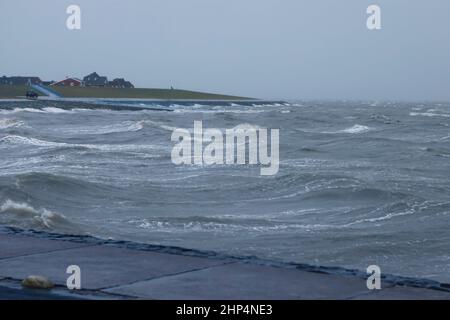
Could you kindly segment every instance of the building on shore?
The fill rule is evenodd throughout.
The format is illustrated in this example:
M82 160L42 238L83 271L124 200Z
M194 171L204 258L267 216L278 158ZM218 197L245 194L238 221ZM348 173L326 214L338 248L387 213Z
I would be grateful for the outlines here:
M99 75L95 72L92 73L84 77L83 80L84 86L89 87L103 87L108 86L108 80L106 76L101 76Z
M4 76L0 78L0 85L15 85L19 86L34 85L55 86L76 87L98 87L121 88L134 88L134 86L131 82L126 80L123 78L116 78L110 82L106 76L100 76L98 73L94 72L82 78L84 80L74 77L66 77L66 79L58 81L43 81L38 77L15 76L11 77Z
M71 77L69 77L65 79L51 84L53 86L62 86L75 87L79 87L83 86L83 81L77 78Z
M129 81L127 81L123 78L117 78L112 81L110 81L108 82L108 86L114 88L134 88L134 85Z
M18 85L16 86L31 85L42 84L42 80L38 77L16 76L8 77L4 76L0 78L0 84L5 85Z

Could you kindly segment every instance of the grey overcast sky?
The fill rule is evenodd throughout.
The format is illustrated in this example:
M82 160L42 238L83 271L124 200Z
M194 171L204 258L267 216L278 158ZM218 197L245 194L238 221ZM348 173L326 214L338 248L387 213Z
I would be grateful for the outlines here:
M384 99L407 100L450 100L450 0L163 0L0 0L0 75L36 75L45 80L58 80L68 76L82 77L93 71L109 77L125 77L139 87L173 87L273 99ZM66 8L72 4L80 5L82 12L82 30L72 32L66 28ZM373 3L382 8L382 31L369 31L366 26L366 8Z

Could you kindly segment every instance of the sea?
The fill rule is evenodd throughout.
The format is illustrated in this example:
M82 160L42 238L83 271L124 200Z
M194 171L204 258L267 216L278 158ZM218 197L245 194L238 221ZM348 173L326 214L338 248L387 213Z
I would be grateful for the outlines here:
M126 240L140 243L182 247L240 256L253 256L274 261L302 263L321 266L335 266L365 271L369 265L378 265L384 273L421 278L450 283L450 103L325 101L252 102L136 101L25 101L8 100L0 102L0 225L23 229L74 235L88 235L104 239ZM170 159L174 144L170 136L176 128L192 129L195 121L201 121L204 128L228 129L243 125L279 130L280 167L276 176L261 176L259 165L174 165Z

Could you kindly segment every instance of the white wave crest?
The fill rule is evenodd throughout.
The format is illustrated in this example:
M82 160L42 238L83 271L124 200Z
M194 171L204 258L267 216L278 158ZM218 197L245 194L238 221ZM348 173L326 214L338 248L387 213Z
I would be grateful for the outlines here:
M39 108L32 108L26 107L24 108L4 109L0 110L0 114L13 114L26 112L31 113L56 114L69 113L73 113L76 111L72 110L68 110L60 108L54 107L45 107L41 109Z
M69 144L63 143L51 142L37 139L14 135L10 135L2 138L0 140L1 143L18 144L37 146L44 147L64 147L68 145Z
M363 133L371 130L371 128L367 126L357 124L349 128L340 131L344 133L354 134L359 133Z
M107 134L115 133L132 132L141 131L144 127L144 121L124 121L124 122L103 126L76 127L64 128L64 132L72 134ZM62 129L57 129L60 130Z
M45 113L57 113L55 114L64 113L73 113L73 111L71 110L67 110L59 108L53 107L46 107L42 109Z
M412 112L411 111L410 116L417 116L434 117L450 117L450 114L443 114L431 112Z
M64 215L50 211L44 208L40 209L37 209L26 203L15 202L8 199L0 207L0 223L8 225L23 228L32 228L52 230L56 230L61 232L80 233L80 229L74 224L69 221Z
M177 109L173 111L176 113L209 113L213 114L220 113L244 114L252 114L269 112L271 110L255 110L251 109L245 110L222 109L212 109L214 110L208 109Z
M143 120L140 122L142 125L147 124L156 127L160 128L161 129L169 131L173 131L177 129L176 127L170 126L164 123L150 120Z
M15 128L24 126L24 122L19 120L13 119L0 119L0 129L4 129Z
M20 136L14 135L10 135L4 137L0 139L0 143L29 145L34 146L40 147L55 148L81 148L92 149L107 152L112 152L144 150L152 150L161 148L161 146L153 145L123 145L105 144L101 145L91 144L74 144L59 142L54 142L42 140L34 138Z
M4 109L0 110L0 114L14 114L23 112L40 113L46 113L43 110L34 108L16 108L12 109Z

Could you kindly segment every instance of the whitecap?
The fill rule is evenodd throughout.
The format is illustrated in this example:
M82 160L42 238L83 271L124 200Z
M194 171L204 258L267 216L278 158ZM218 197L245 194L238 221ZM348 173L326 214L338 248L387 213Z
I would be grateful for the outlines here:
M63 113L73 113L73 111L71 110L67 110L59 108L53 107L46 107L42 109L45 113L54 113L58 114Z
M46 113L43 110L35 108L16 108L12 109L6 109L0 110L0 114L12 114L24 112L37 113Z
M411 111L410 116L418 116L435 117L450 117L450 114L442 114L431 112L412 112Z
M341 131L341 132L346 133L353 134L366 132L371 130L371 128L367 126L357 124L349 128L342 130Z
M221 113L242 114L255 114L269 112L269 110L255 110L251 109L243 110L223 109L212 109L214 110L206 109L177 109L173 111L176 113L207 113L214 114Z
M26 203L15 202L9 199L0 206L0 222L7 225L23 228L32 228L54 230L61 232L80 233L79 227L72 223L62 214L56 213L46 209L45 208L37 209Z
M82 134L109 134L113 133L134 132L141 131L144 127L145 121L124 121L124 122L103 126L76 127L71 128L57 129L63 131L67 133Z
M149 120L143 120L142 119L141 124L149 124L149 125L157 127L161 129L169 131L173 131L177 129L176 127L170 126L162 122L160 122Z
M128 151L145 150L151 150L163 148L161 146L153 145L123 145L105 144L101 145L91 144L72 144L68 143L47 141L34 138L20 136L14 135L10 135L4 137L0 139L0 143L17 144L28 145L40 147L55 148L82 148L91 149L108 152Z
M24 126L24 122L19 120L13 119L0 119L0 129L3 129L16 128Z

